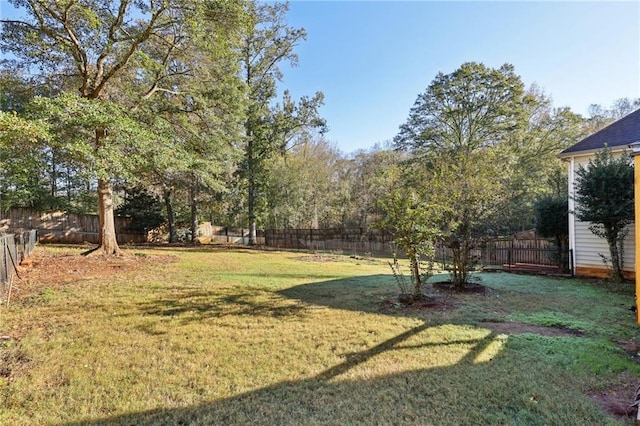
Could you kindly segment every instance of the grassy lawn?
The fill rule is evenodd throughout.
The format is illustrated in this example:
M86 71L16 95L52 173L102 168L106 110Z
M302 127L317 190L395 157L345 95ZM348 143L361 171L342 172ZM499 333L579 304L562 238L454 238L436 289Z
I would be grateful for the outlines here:
M405 308L392 302L398 291L385 262L336 257L324 258L306 254L232 249L130 249L128 259L106 261L76 257L82 248L38 247L33 266L18 280L10 307L0 307L0 425L81 424L133 425L148 424L274 424L594 425L633 424L633 419L609 415L598 401L632 396L640 367L619 345L637 346L640 336L631 307L634 301L633 293L582 281L505 274L482 274L481 278L488 291L484 294L441 294L433 307Z

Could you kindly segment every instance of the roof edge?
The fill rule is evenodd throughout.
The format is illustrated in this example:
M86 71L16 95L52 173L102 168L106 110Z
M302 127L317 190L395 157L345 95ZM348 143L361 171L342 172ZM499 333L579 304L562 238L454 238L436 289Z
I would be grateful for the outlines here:
M594 154L600 151L605 148L597 148L593 149L578 151L573 151L565 153L564 151L558 154L557 157L561 159L592 154ZM609 148L613 153L622 152L629 150L628 143L623 145L617 145Z

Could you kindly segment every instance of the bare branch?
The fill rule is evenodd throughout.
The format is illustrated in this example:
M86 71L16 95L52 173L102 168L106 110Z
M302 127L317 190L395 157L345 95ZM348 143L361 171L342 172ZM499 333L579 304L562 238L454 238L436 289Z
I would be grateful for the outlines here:
M111 53L115 44L120 41L115 36L117 30L122 26L127 9L129 5L129 0L121 0L116 18L111 24L109 28L108 40L107 45L96 61L96 73L95 80L98 81L104 76L104 65L107 58Z
M125 66L141 44L145 42L151 35L154 29L156 22L166 9L163 7L153 13L146 27L133 42L126 53L124 55L104 76L97 84L90 97L94 98L98 97L106 84L119 70Z
M36 26L26 22L17 20L8 20L0 19L0 23L5 24L13 24L25 26L33 30L39 30L39 27Z
M167 93L175 95L178 95L182 92L161 88L154 84L150 90L144 95L143 94L142 99L148 99L156 93L159 92Z

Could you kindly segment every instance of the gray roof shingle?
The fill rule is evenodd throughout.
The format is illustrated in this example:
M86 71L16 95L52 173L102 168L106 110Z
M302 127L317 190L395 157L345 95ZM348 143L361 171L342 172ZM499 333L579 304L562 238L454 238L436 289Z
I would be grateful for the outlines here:
M604 148L605 144L609 147L621 147L640 140L640 108L595 133L587 137L561 152L559 156L566 156L568 154L585 151L590 151Z

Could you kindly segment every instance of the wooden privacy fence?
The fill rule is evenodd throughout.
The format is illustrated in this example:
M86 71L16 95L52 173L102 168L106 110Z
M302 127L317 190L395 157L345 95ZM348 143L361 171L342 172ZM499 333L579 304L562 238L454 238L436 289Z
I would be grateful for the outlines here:
M265 245L276 248L318 251L343 251L358 253L392 254L393 235L383 230L358 228L330 228L328 229L273 229L264 231L265 239Z
M546 239L535 238L533 239L500 239L492 240L482 243L480 249L480 262L485 265L508 264L510 265L518 263L554 266L558 264L558 251L553 241Z
M273 248L318 251L337 251L353 253L368 253L382 255L389 255L393 253L395 246L392 234L384 230L357 228L333 228L329 229L273 229L264 231L265 245ZM535 270L534 266L544 269L557 269L561 271L570 271L572 266L570 252L566 250L559 251L551 240L540 238L523 238L519 236L515 238L478 241L470 256L480 265L498 265L506 269L513 270L526 266ZM445 264L451 262L451 250L443 246L438 246L436 252L437 261Z
M7 291L13 278L16 273L17 265L29 256L32 252L35 246L37 238L37 230L31 230L14 234L0 235L0 300L4 300Z
M97 215L82 215L59 211L53 212L40 212L33 210L20 208L16 208L5 212L0 212L0 233L16 232L31 229L38 230L39 241L44 242L71 243L98 243L99 237L99 219ZM115 217L116 236L119 243L132 243L147 242L147 234L136 233L126 230L131 222L131 218Z
M232 228L221 226L212 225L210 222L204 222L199 225L198 232L198 237L201 242L206 243L216 242L219 243L247 244L249 243L249 230L242 228ZM257 231L256 244L263 245L265 244L264 231Z
M559 249L552 240L535 238L533 239L499 239L480 242L471 251L471 256L477 264L488 266L492 265L501 267L506 270L518 270L529 271L542 270L562 272L571 272L573 267L570 249ZM437 250L437 260L442 263L451 263L451 250L441 246Z

